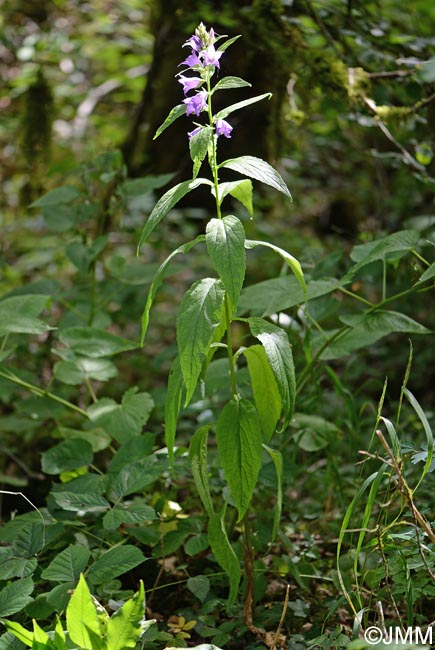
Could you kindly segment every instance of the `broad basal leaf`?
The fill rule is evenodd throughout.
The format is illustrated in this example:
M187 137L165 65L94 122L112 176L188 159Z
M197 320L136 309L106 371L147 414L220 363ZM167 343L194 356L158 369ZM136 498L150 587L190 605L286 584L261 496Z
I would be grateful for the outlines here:
M208 529L208 538L211 549L217 561L228 576L230 584L230 591L228 601L228 608L232 605L236 599L240 581L241 573L239 561L229 541L225 528L224 518L225 514L225 508L223 512L214 514L209 520Z
M110 356L126 351L134 349L136 344L128 340L101 329L93 327L70 327L60 331L59 336L60 341L71 348L74 352L88 357L95 358Z
M287 196L291 199L291 195L284 181L278 172L270 165L261 159L251 156L243 156L227 160L220 164L219 167L229 168L243 175L253 178L273 187Z
M288 338L285 332L280 328L260 318L253 317L248 319L252 335L259 339L264 348L275 378L282 401L284 418L283 428L285 428L291 418L294 408L296 389L296 383L292 352Z
M237 217L231 215L226 216L221 219L214 218L209 221L206 228L206 239L207 249L214 266L222 281L227 292L234 312L235 311L243 284L244 280L246 265L246 257L244 245L245 241L245 234L243 225Z
M278 420L282 410L282 401L275 378L263 345L254 345L242 350L247 360L255 404L261 424L264 440L269 442L275 431Z
M189 403L196 387L203 363L207 356L210 345L213 339L214 332L220 322L225 291L221 281L210 278L205 278L195 283L186 293L181 304L177 319L177 339L181 368L186 388L185 406Z
M13 296L0 301L0 336L12 333L41 334L53 328L36 317L49 305L50 297L46 295L33 294L31 295Z
M159 200L154 207L145 225L141 234L138 246L138 253L140 248L158 224L175 205L182 198L191 191L203 184L212 185L211 181L203 178L193 180L185 181L175 186L166 192Z
M100 426L116 440L121 443L125 442L132 437L140 434L143 427L147 421L154 405L152 398L148 393L138 393L136 388L131 388L124 394L121 405L109 398L103 398L89 407L88 412L90 418L96 425Z
M106 640L106 650L124 650L127 648L134 648L138 640L144 631L143 624L145 616L145 599L144 586L141 579L139 591L130 599L126 602L112 615L107 624Z
M216 431L218 450L225 477L238 510L238 522L242 519L251 501L261 465L262 437L260 421L255 407L247 400L232 400L225 406L220 415L216 427Z

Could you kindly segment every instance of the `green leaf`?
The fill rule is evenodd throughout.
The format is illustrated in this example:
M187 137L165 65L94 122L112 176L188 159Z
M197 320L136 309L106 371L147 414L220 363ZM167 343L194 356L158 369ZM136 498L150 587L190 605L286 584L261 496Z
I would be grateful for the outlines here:
M202 185L212 185L211 181L203 178L198 178L193 180L185 181L175 186L166 192L159 200L154 207L142 231L137 249L138 253L142 245L148 238L154 229L166 215L176 204L182 198L191 191Z
M68 440L80 438L85 440L90 443L94 452L98 452L110 446L111 442L111 437L101 428L94 428L81 430L60 426L55 429L52 435L57 438L61 437Z
M242 399L237 401L232 399L222 410L216 425L216 433L219 455L226 479L238 511L238 521L241 521L249 506L256 483L261 465L262 451L262 438L260 421L255 407L247 400Z
M124 650L127 648L134 648L143 631L143 623L145 616L145 601L144 586L141 579L139 591L130 599L126 602L112 615L107 624L106 643L106 650Z
M62 330L59 334L59 340L64 344L70 347L75 353L84 355L93 358L97 358L109 356L134 349L137 345L130 341L95 327L70 327Z
M346 274L346 278L351 278L359 270L370 263L381 260L386 259L388 255L394 255L396 259L410 251L416 245L420 238L419 232L412 230L404 230L392 234L380 239L354 246L349 257L356 263Z
M225 292L221 281L211 278L205 278L198 281L185 293L177 318L177 339L181 368L186 388L185 406L189 403L196 387L203 363L207 357L209 347L213 339L214 332L220 323Z
M100 626L97 612L88 587L82 573L81 573L78 583L70 600L66 612L66 622L67 630L72 641L80 648L86 650L95 650L93 643L94 635L100 636Z
M203 575L200 575L189 578L187 582L187 587L191 593L201 601L201 603L204 603L210 590L210 582L209 578Z
M70 511L84 513L92 512L97 513L109 509L110 505L108 501L103 496L96 494L77 493L66 491L53 493L53 497L58 506L65 510Z
M220 164L219 167L229 168L237 172L260 181L268 185L273 187L287 196L291 199L291 195L284 181L278 172L270 165L261 159L251 156L243 156L227 160Z
M383 310L378 310L360 315L349 315L341 316L340 320L352 329L345 331L340 337L333 340L325 351L321 354L321 359L335 359L349 354L361 348L372 344L382 338L394 332L399 332L413 334L429 334L431 331L419 323L402 313L398 312ZM334 331L330 334L334 335Z
M0 301L0 336L12 333L41 334L53 328L36 317L48 306L50 299L48 295L30 294L32 295L14 296Z
M172 364L169 375L165 405L165 443L167 447L171 469L173 472L174 462L174 448L178 418L181 407L183 387L183 377L179 357L178 355Z
M141 433L143 427L146 423L152 410L154 403L150 395L144 392L138 393L136 388L132 387L125 392L120 405L110 398L103 398L89 407L88 412L90 419L98 426L100 426L116 440L122 443Z
M291 276L282 276L264 281L243 289L239 302L239 314L250 312L255 315L268 316L275 314L305 302L304 292L296 278ZM325 278L327 279L311 281L307 283L307 291L306 300L311 300L333 292L341 285L340 281L334 278Z
M263 444L263 447L270 456L274 464L277 477L277 485L276 502L274 508L274 521L271 539L271 543L273 543L277 536L282 510L282 498L283 494L282 489L282 473L283 467L282 454L277 450L271 448Z
M424 83L431 83L435 82L435 58L431 58L420 65L417 69L417 78L421 80Z
M123 467L117 474L108 473L109 482L107 492L108 498L115 502L128 495L141 491L160 477L164 468L163 466L164 460L162 459L158 462L155 455L131 462Z
M213 515L214 510L209 487L208 476L207 450L208 434L211 425L205 425L196 431L192 437L190 442L189 451L192 475L199 495L209 518Z
M2 622L8 631L0 636L0 650L22 650L23 644L29 646L30 649L33 644L33 632L27 630L19 623L15 623L15 621L4 621Z
M228 601L228 608L232 606L237 596L241 576L240 563L228 539L224 524L225 508L222 513L216 513L210 518L208 526L208 538L211 549L217 561L228 576L230 584L230 591Z
M304 297L306 297L306 293L307 289L302 268L299 262L296 258L286 251L268 242L259 241L251 240L245 240L245 246L247 249L251 249L257 246L264 246L269 248L280 255L288 265L292 271L298 281L304 292Z
M254 400L255 404L260 420L264 441L269 442L276 429L276 426L282 410L282 402L280 393L265 350L262 345L255 345L242 350L247 360Z
M108 235L101 235L94 240L91 244L85 244L81 241L72 241L67 245L66 250L67 255L70 260L76 267L81 274L86 275L92 262L97 258L107 245Z
M60 204L66 204L70 203L82 195L74 186L66 185L54 189L46 193L30 205L30 207L39 207L52 206Z
M33 642L33 632L25 629L22 625L17 622L5 620L2 620L3 623L9 632L13 634L20 642L30 647L32 646ZM15 644L11 644L10 648L8 645L9 650L16 650Z
M135 198L144 196L151 193L151 192L164 186L173 179L174 175L172 172L168 174L151 175L140 178L129 179L124 182L121 187L121 190L128 200Z
M252 182L248 179L241 179L243 180L220 183L218 186L218 195L219 203L221 204L224 198L229 194L241 202L247 210L250 216L253 217L252 191ZM215 188L212 189L212 194L215 195Z
M174 107L170 112L165 120L162 124L157 130L154 136L154 140L160 136L175 120L182 116L186 114L186 105L183 103Z
M110 360L103 358L78 358L72 361L64 360L56 362L53 369L55 378L69 385L81 385L85 380L94 379L103 382L115 377L119 374L116 366Z
M425 271L421 276L419 279L419 282L424 282L435 277L435 262L433 262Z
M131 570L137 566L143 563L146 559L142 552L136 547L128 544L123 546L113 547L101 555L97 561L90 567L88 574L88 581L94 585L102 584L111 580Z
M244 247L245 239L245 233L243 225L237 217L230 215L219 219L213 218L207 223L206 232L206 239L207 249L215 269L219 275L227 292L234 312L235 312L244 280L246 265L246 256Z
M286 427L292 416L294 408L296 391L296 383L292 352L290 343L286 334L282 329L260 318L252 317L248 319L252 335L259 339L265 349L266 354L272 369L282 401L283 407L283 412L285 420L282 429Z
M148 295L144 311L142 317L142 324L141 345L143 345L149 322L149 314L155 297L158 290L162 283L168 267L173 258L179 253L186 254L197 244L205 241L205 235L199 235L195 239L180 246L169 255L160 266L155 275L152 282Z
M46 569L41 574L41 578L51 581L60 582L77 582L81 574L85 569L88 563L90 556L90 550L86 547L72 544L55 556Z
M205 126L189 140L189 147L191 160L198 163L195 168L194 178L196 177L200 167L200 165L206 156L210 142L213 136L213 129L209 126Z
M243 87L250 87L253 85L239 77L233 76L227 76L218 81L214 87L211 94L213 94L218 90L238 88Z
M52 447L42 454L42 469L45 474L59 474L65 471L76 469L80 467L88 466L92 463L93 457L92 445L84 439L77 438L66 440Z
M19 558L12 556L2 558L0 556L0 580L8 580L12 578L24 578L32 575L37 567L37 562L36 558L26 559L28 558Z
M33 600L30 595L34 589L34 584L30 576L10 583L0 591L0 618L7 617L20 611Z
M216 114L213 119L215 123L220 119L224 119L230 114L235 111L257 102L261 101L264 99L269 99L272 97L272 93L267 93L247 99L229 106L227 108L223 109Z
M297 431L296 438L298 446L305 451L310 452L318 451L328 446L331 440L338 437L340 432L336 425L320 416L309 414L295 413L292 419L291 426Z
M107 530L114 530L125 524L142 524L147 521L155 520L157 516L154 509L147 505L142 503L132 503L128 504L124 503L124 504L116 506L105 514L103 518L103 527Z

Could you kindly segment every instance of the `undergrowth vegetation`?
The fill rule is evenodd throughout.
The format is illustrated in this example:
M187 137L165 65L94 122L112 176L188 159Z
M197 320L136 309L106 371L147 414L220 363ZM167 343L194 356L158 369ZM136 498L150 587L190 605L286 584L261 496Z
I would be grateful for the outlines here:
M171 174L129 179L120 152L104 153L85 163L64 183L32 202L26 236L11 228L11 259L0 285L1 490L3 523L0 533L0 650L47 650L187 647L236 649L367 648L375 645L367 630L379 629L378 648L391 628L402 631L402 647L417 647L406 631L419 628L421 644L428 642L435 600L433 501L434 442L431 426L430 388L420 375L414 391L414 379L431 360L434 279L433 226L425 222L333 251L289 253L257 218L253 179L275 189L289 202L291 195L281 175L265 161L249 155L220 160L221 139L232 137L231 115L269 97L249 95L249 84L238 77L217 74L228 47L237 39L220 38L201 24L185 45L190 48L180 78L185 96L159 128L157 136L186 114L196 116L187 140L193 168L191 178L167 188ZM209 189L217 210L204 223L182 222L174 206L197 187ZM214 112L215 92L230 97L233 88L246 88L248 98Z

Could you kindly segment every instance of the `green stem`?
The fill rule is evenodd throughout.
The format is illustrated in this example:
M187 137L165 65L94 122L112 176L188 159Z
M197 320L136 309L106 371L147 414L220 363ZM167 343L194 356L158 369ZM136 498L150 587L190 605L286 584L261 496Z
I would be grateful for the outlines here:
M88 419L89 417L87 412L74 404L58 396L35 385L22 380L14 374L0 371L0 377L12 382L28 390L39 397L47 397L80 414Z
M232 331L231 326L232 322L230 302L227 293L225 293L225 321L227 336L227 346L231 383L231 389L233 397L236 398L238 393L237 389L236 374L236 369L233 352L232 341ZM221 208L219 198L219 184L218 171L216 134L212 135L212 148L211 159L209 162L213 178L215 192L216 212L218 218L222 220ZM211 96L210 76L208 74L207 79L208 105L208 115L210 128L214 129Z

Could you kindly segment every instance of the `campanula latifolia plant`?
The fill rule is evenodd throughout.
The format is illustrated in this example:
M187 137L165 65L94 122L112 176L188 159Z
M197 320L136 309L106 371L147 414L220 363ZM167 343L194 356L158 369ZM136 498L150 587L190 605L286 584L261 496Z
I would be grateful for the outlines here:
M211 549L230 580L230 603L235 600L241 575L239 561L228 539L225 527L225 515L228 507L235 508L237 521L243 528L245 570L248 584L244 619L252 625L253 562L248 514L265 452L273 459L280 486L282 462L280 453L269 446L274 433L285 429L293 413L295 398L295 375L291 346L284 330L261 317L241 318L237 316L238 303L245 278L246 252L258 246L266 246L278 254L288 265L304 289L305 285L300 264L293 256L271 243L246 239L244 224L240 218L225 211L224 201L228 194L243 204L252 218L252 178L277 189L291 200L290 192L279 173L262 159L248 155L219 161L219 146L221 139L235 137L236 131L228 119L231 114L256 102L270 98L270 93L252 97L215 112L213 106L216 92L251 86L243 79L232 76L220 76L221 62L226 50L238 37L227 39L201 24L184 45L188 51L177 76L184 94L182 102L173 109L156 133L156 138L179 117L186 115L193 120L186 137L193 165L192 178L172 187L158 201L143 228L139 248L158 224L180 199L199 186L208 186L215 200L216 212L208 221L205 232L172 252L159 268L151 285L142 320L142 341L146 334L151 306L169 264L176 254L187 253L195 246L204 243L215 275L197 281L187 290L181 303L176 322L178 352L170 372L165 410L165 432L170 461L174 464L174 444L178 418L182 407L187 407L192 400L211 360L218 351L226 355L231 398L222 408L216 421L197 430L190 440L190 456L192 473L209 520L208 535ZM228 488L223 505L213 503L208 482L207 449L209 435L213 432L216 438L220 461ZM256 343L235 349L231 327L236 321L246 329L246 340L257 339ZM251 378L248 389L238 381L238 368L243 355ZM220 173L223 169L242 174L242 179L220 182ZM278 525L282 495L278 487L274 535ZM209 166L211 178L198 176L205 160Z

